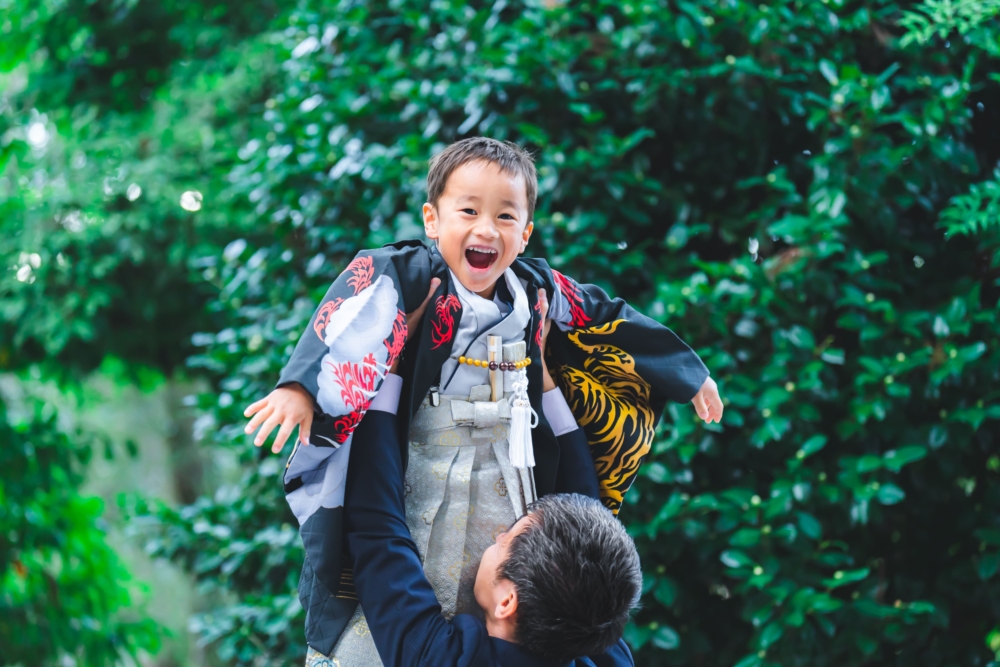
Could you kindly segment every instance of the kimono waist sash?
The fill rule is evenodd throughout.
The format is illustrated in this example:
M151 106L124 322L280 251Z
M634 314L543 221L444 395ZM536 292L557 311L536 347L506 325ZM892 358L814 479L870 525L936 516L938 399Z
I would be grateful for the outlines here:
M509 529L535 498L531 469L520 470L511 465L508 453L509 413L505 400L490 403L488 386L473 387L469 397L442 395L436 407L425 397L412 422L408 439L409 461L405 477L405 506L407 523L424 565L424 569L446 617L467 613L484 617L474 598L474 585L482 555L499 534ZM377 667L381 664L368 630L363 611L359 606L328 658L344 665ZM324 657L311 650L312 665Z

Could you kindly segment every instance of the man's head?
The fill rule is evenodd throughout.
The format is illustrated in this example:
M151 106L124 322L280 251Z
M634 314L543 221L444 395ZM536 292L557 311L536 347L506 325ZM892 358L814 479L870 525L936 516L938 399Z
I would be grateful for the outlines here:
M537 196L537 175L531 156L515 144L482 137L475 137L456 142L434 157L427 177L428 201L423 207L424 226L428 237L436 241L444 260L466 288L490 299L497 280L526 247L533 228L532 220Z
M577 494L557 494L543 497L529 507L529 513L499 538L483 555L475 585L476 601L484 609L489 634L513 641L529 652L548 659L566 661L575 657L602 653L621 637L631 609L637 604L641 590L640 562L634 544L619 521L596 500Z

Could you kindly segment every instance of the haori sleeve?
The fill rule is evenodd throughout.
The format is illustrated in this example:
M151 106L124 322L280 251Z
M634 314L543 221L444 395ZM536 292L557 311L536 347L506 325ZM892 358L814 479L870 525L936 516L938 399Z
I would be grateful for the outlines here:
M621 371L633 374L649 386L650 396L661 411L666 400L683 403L691 400L709 375L709 371L698 355L674 331L637 311L621 298L610 298L599 286L579 283L557 271L552 270L556 291L559 295L559 313L566 324L560 326L572 350L593 359L592 363L613 363L616 356ZM559 345L560 351L567 352L567 346Z
M616 514L633 481L643 458L651 448L656 426L668 400L683 403L691 400L710 373L700 357L669 328L641 314L620 298L612 299L596 285L581 284L552 269L553 282L560 296L556 301L558 315L569 323L560 324L560 335L549 335L549 345L554 363L550 365L573 413L586 434L597 473L602 501Z
M421 283L425 293L430 279L426 249L421 246L388 247L359 253L330 287L309 322L280 376L278 386L294 382L300 384L313 397L319 413L313 431L315 445L338 446L346 441L368 409L391 366L401 353L406 340L406 311L417 307Z

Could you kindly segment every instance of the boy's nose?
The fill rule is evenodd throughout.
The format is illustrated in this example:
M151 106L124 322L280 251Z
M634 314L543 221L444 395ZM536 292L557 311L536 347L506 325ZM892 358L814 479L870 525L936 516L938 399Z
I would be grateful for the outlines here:
M498 238L499 232L493 220L487 216L479 216L473 229L473 233L485 239L492 240Z

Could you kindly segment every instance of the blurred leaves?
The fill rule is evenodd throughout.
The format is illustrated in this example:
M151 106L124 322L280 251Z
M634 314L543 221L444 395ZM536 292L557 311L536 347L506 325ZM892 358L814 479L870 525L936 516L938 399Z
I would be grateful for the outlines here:
M142 608L134 608L129 575L110 546L105 543L106 530L102 520L103 504L99 498L79 496L81 469L91 455L91 444L80 434L67 435L58 431L52 411L35 402L28 406L29 414L14 418L0 402L0 557L0 665L82 664L95 667L118 664L158 648L160 628L152 621L134 617Z
M192 279L190 261L232 239L227 220L241 207L223 208L226 173L238 156L222 146L239 144L247 130L246 111L273 70L267 47L240 31L265 24L264 7L240 9L220 3L75 2L46 14L31 3L14 3L22 19L12 18L13 38L32 41L35 54L13 64L0 78L0 250L5 265L0 280L0 369L17 370L35 362L64 377L94 370L108 353L134 364L171 372L191 353L190 335L213 322L207 303L215 291L210 282ZM208 196L203 211L184 208L185 191ZM77 44L88 56L71 54Z
M949 235L959 234L969 235L987 231L987 228L1000 226L1000 167L994 174L994 180L971 186L968 193L954 197L948 207L941 212L941 221Z
M902 47L912 43L925 44L936 36L942 40L956 31L963 36L1000 14L1000 0L925 0L912 10L905 11L899 24L907 30L901 41Z

